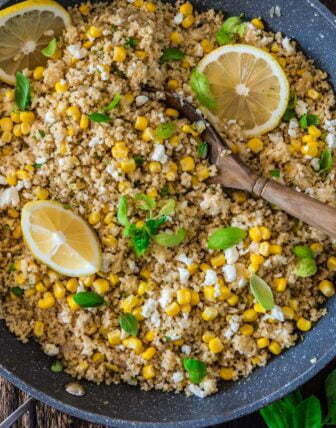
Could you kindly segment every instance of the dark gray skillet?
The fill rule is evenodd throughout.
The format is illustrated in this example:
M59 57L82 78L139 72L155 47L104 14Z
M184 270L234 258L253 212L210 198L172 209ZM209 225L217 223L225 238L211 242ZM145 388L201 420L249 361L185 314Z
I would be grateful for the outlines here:
M144 392L135 387L125 385L99 386L87 382L83 382L87 392L84 397L77 397L66 394L64 386L71 378L64 374L55 374L50 371L51 358L42 353L36 344L22 345L0 322L0 374L18 387L37 399L64 412L93 422L115 427L203 427L227 421L252 412L281 397L294 389L312 377L336 356L336 298L328 302L328 315L320 320L313 330L304 336L298 345L274 359L264 368L257 369L248 379L232 384L228 383L222 386L219 393L206 399L190 398L180 395L157 392ZM249 17L262 16L273 30L281 31L298 40L306 53L316 60L321 67L329 73L332 82L336 88L336 21L334 16L316 0L195 0L195 4L202 8L214 7L236 15L243 12ZM268 11L277 4L281 7L282 16L271 19ZM61 1L66 5L74 4L72 1ZM0 0L0 7L8 2Z

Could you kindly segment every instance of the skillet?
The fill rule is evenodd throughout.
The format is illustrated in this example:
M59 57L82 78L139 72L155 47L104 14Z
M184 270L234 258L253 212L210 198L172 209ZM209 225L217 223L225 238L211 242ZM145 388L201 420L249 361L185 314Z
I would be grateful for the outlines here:
M97 423L115 427L167 428L204 427L227 421L252 412L279 398L293 390L312 377L336 356L336 299L332 298L327 303L328 314L292 348L275 358L265 367L255 370L251 376L236 383L225 383L217 394L202 400L195 397L188 398L183 395L150 391L146 392L125 384L108 386L81 381L86 390L86 396L76 397L65 393L64 385L72 379L64 373L55 374L50 371L52 359L43 353L36 343L22 344L0 323L0 374L18 387L37 399L68 414ZM199 9L214 8L235 15L243 12L249 17L262 16L273 30L280 31L297 40L309 56L315 59L320 67L329 73L330 80L336 87L336 19L318 0L260 0L256 1L236 0L194 0L193 2ZM270 9L277 5L281 8L282 16L270 18ZM75 4L73 0L62 0L64 6ZM0 0L0 7L14 3Z

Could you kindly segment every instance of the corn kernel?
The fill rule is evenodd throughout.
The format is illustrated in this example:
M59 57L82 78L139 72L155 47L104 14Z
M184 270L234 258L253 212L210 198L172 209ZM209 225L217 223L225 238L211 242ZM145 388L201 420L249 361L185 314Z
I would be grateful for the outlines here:
M134 295L131 295L121 300L120 303L120 308L126 313L131 313L134 308L140 304L140 301L138 297Z
M190 302L193 306L197 305L200 301L199 293L196 291L192 291L191 294L191 302Z
M149 12L155 12L157 7L153 2L145 2L144 4L144 8Z
M218 297L220 301L223 301L228 299L233 296L232 295L230 290L227 286L223 285L221 285L220 288L220 296Z
M180 6L179 11L182 15L187 16L192 14L193 12L193 6L190 2L186 2Z
M17 225L14 230L13 233L13 237L14 239L18 239L22 237L22 231L20 225Z
M176 31L175 31L170 34L170 42L171 40L172 44L177 45L181 44L183 40L183 37L180 32Z
M322 132L314 125L310 125L308 128L308 134L315 138L319 138L322 134Z
M110 289L110 285L108 280L101 278L97 279L93 282L93 287L96 292L103 295L107 293Z
M82 15L87 16L89 15L91 9L90 4L86 3L84 3L79 6L79 10Z
M142 309L141 307L137 307L139 308L135 308L132 312L132 316L133 314L135 318L140 321L144 319L143 315L142 314Z
M230 306L234 306L238 304L239 300L239 297L236 295L232 294L227 300L227 301Z
M272 341L269 345L268 348L271 353L275 355L279 355L281 353L282 349L281 345L277 342L276 341Z
M66 294L65 288L61 282L57 280L53 286L53 292L56 299L61 299L65 297L65 292Z
M296 324L298 329L305 332L310 330L312 326L312 322L302 317L300 317L297 321L297 323Z
M317 243L312 243L310 246L310 248L313 252L317 254L317 253L321 253L323 250L323 245L321 243L315 242Z
M269 256L270 252L270 244L267 242L262 242L261 244L260 242L259 248L258 250L261 255L265 257Z
M215 301L215 288L212 286L204 286L203 289L204 296L205 300L210 301Z
M56 92L59 93L63 93L67 91L68 89L68 85L64 82L58 81L60 82L56 82L54 87Z
M308 143L314 143L316 142L316 138L311 135L307 134L303 136L302 136L301 140L303 141L301 142Z
M155 335L155 331L151 330L149 331L145 334L144 340L148 342L152 342L154 340L156 333Z
M143 281L140 281L137 291L137 294L141 296L144 295L149 292L152 288L152 287L151 283Z
M208 331L206 332L202 335L202 341L205 343L209 343L210 341L211 340L215 338L216 336L212 333Z
M67 108L66 113L69 117L71 117L74 121L79 122L82 116L80 110L78 106L71 106Z
M257 338L256 344L257 342L257 346L260 350L261 349L265 348L269 346L269 339L267 338L259 338L258 340Z
M253 310L254 308L255 312L260 313L266 313L266 311L261 304L257 303L255 303L253 307Z
M16 173L17 178L20 180L25 180L29 179L30 176L28 172L24 170L18 170Z
M122 343L126 347L133 350L136 354L141 354L143 351L143 346L142 342L139 338L133 337L129 337L125 339L124 339Z
M220 377L224 380L228 381L233 379L235 375L235 370L233 368L229 367L227 368L222 368L220 371Z
M248 309L243 312L242 317L243 321L248 322L253 322L257 320L258 316L257 312L253 309Z
M198 165L196 169L196 175L198 179L198 180L203 181L209 178L210 174L209 168L205 166L201 165Z
M112 331L107 334L107 339L110 345L115 346L113 345L117 345L121 343L121 334L120 330L116 330L118 329Z
M121 141L120 142L116 142L112 149L112 155L113 155L115 159L126 159L129 151L125 143Z
M10 117L13 123L19 123L20 121L20 112L16 111L15 111L11 112L11 113Z
M149 164L149 169L150 173L155 174L155 173L159 173L160 172L162 167L161 168L161 163L157 161L151 161Z
M76 278L72 278L68 280L66 284L66 289L71 292L74 293L77 291L78 285L78 280Z
M201 42L201 46L203 50L204 53L209 53L214 49L214 45L212 41L205 39L204 38Z
M8 175L6 178L6 182L11 186L15 186L17 183L17 179L16 175L12 174L13 175Z
M314 142L309 143L301 147L301 151L302 155L308 156L311 157L317 157L319 153L319 150L318 143L314 141Z
M91 26L88 31L88 36L92 38L97 38L101 36L102 34L102 29L94 26Z
M195 162L193 158L189 156L186 156L180 160L180 164L183 171L188 172L194 170L195 166Z
M155 377L155 371L152 365L147 365L142 368L142 375L145 380L149 380Z
M254 332L254 327L252 325L248 324L245 324L241 326L239 330L240 333L245 336L251 336Z
M171 108L167 108L165 111L165 113L168 117L177 118L178 118L179 114L179 112L175 109Z
M289 302L290 307L294 309L296 312L298 309L298 300L296 299L290 299Z
M35 335L35 336L40 337L43 335L44 331L44 323L41 321L35 321L33 330Z
M89 126L90 120L89 122L89 117L87 115L83 114L82 114L80 119L79 126L82 129L87 129Z
M100 363L104 361L105 359L105 355L99 352L95 352L92 356L92 361L95 363Z
M167 83L167 85L168 89L172 90L176 90L180 85L178 81L175 79L170 79Z
M25 284L26 280L27 280L26 276L22 273L19 273L15 275L15 282L17 285L21 285Z
M146 117L142 116L137 116L136 120L134 125L135 129L142 131L143 131L147 128L148 124L148 119Z
M30 123L34 122L35 118L35 114L32 112L20 112L20 121L24 123Z
M263 150L263 147L264 145L262 140L258 138L252 138L247 142L247 146L249 147L252 152L257 153L258 153Z
M181 309L179 304L175 302L173 302L165 308L165 311L168 316L173 317L179 314Z
M7 117L0 119L0 129L5 132L8 132L12 130L13 128L13 122L11 118L10 117Z
M48 309L54 306L55 304L55 299L53 295L49 292L46 292L43 297L43 298L38 301L38 307L41 309Z
M261 255L256 253L252 253L251 255L250 253L250 260L252 264L261 265L264 261L265 260L263 256Z
M189 15L185 17L182 22L182 27L186 29L190 28L194 23L195 19L193 15Z
M146 51L142 50L137 50L136 49L135 54L139 59L144 60L148 57L148 53Z
M136 169L136 164L134 159L132 158L133 159L129 159L121 161L120 160L119 166L120 168L124 173L129 174L135 171Z
M206 307L204 311L203 311L201 315L203 320L207 321L211 321L215 319L217 317L218 313L218 312L215 308L207 307Z
M220 255L213 257L212 257L210 261L212 266L215 267L219 267L223 266L226 262L226 260L224 254L220 254Z
M155 136L154 137L154 132L152 128L148 127L143 131L143 132L141 137L143 141L144 141L148 142L153 140Z
M260 226L259 231L260 229L261 236L263 240L269 240L271 237L271 232L269 228L264 226Z
M332 282L327 280L324 280L319 283L319 289L322 293L324 296L329 297L333 296L335 293L335 288Z
M210 340L208 344L209 350L213 353L220 353L224 348L223 343L221 342L220 338L216 337L211 339Z
M282 247L279 245L274 244L270 245L270 253L273 255L278 255L282 253Z
M29 134L31 129L31 125L29 123L23 122L25 123L21 123L20 128L20 130L23 135L27 135Z
M47 200L49 196L49 191L46 189L40 188L40 187L36 189L35 194L37 198L37 199L42 200Z
M275 278L273 282L273 284L277 292L284 292L286 290L287 286L287 279L285 278Z
M334 256L332 256L328 258L327 262L327 266L329 270L334 271L336 270L336 257Z
M38 282L35 286L36 291L42 292L46 291L46 287L44 286L43 282Z
M311 88L309 89L308 89L307 93L308 97L309 97L314 100L316 100L320 98L321 94L319 92L312 88Z
M252 241L257 243L261 241L262 237L261 231L259 227L253 227L249 229L249 236Z
M94 225L98 224L100 221L101 220L101 216L99 212L93 212L89 215L88 220L89 224Z
M127 53L126 49L122 46L115 46L114 49L113 56L113 60L117 62L124 62L126 58Z
M281 308L284 315L286 319L294 319L295 315L295 312L293 308L289 306L284 306Z
M262 30L264 29L264 25L261 19L262 18L253 18L251 21L252 25L258 29Z
M8 89L7 91L6 89L4 96L6 101L10 101L14 100L15 94L14 95L14 90L12 89Z
M156 353L156 349L153 347L148 347L141 355L141 357L145 360L149 360L153 358Z
M191 301L191 292L190 290L186 288L182 288L177 291L177 300L178 304L183 305L188 305Z

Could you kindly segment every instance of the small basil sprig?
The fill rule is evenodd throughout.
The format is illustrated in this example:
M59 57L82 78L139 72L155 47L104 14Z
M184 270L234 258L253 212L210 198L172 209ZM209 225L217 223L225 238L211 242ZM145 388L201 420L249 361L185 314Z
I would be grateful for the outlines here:
M62 372L63 368L63 363L62 365L61 361L57 360L53 362L50 368L52 372L57 373L58 373Z
M208 249L220 250L220 249L224 250L230 248L239 243L246 237L246 231L243 230L237 227L228 227L222 228L216 230L209 236L208 243Z
M234 42L238 36L243 37L246 31L247 25L246 23L242 22L242 16L233 16L226 19L216 34L216 38L217 42L221 45L225 45Z
M138 44L138 40L134 38L131 37L127 39L124 45L125 47L129 47L134 49L137 45Z
M123 313L119 318L119 324L122 329L127 333L133 336L137 336L139 330L139 326L137 318L132 314L130 313Z
M172 61L178 61L182 60L185 56L185 53L179 49L177 48L168 48L164 49L161 56L159 60L161 64L162 63L166 63Z
M292 119L296 117L296 115L295 108L297 104L297 96L295 93L291 92L288 103L287 108L284 114L283 119L284 121L288 122Z
M328 174L332 169L333 167L333 156L331 150L327 149L325 149L321 154L319 161L319 172L322 173Z
M26 110L29 106L31 102L31 92L30 83L29 79L21 72L19 70L16 74L15 98L15 103L16 101L17 106L21 111Z
M53 38L44 49L41 50L41 52L44 56L49 58L53 56L55 54L57 47L57 42L56 38Z
M166 216L171 216L175 211L176 204L175 200L171 199L169 199L162 207L159 212L159 215Z
M281 173L280 169L274 169L269 171L269 175L274 178L280 178L281 174Z
M141 204L138 205L139 208L146 211L151 211L156 207L156 203L154 199L142 193L138 194L133 198L137 201L141 201Z
M272 291L269 285L265 281L255 274L250 276L250 289L252 294L255 298L258 303L266 310L271 310L275 305Z
M121 95L119 94L115 94L111 102L106 106L105 105L104 111L110 111L116 108L119 104L121 100Z
M199 102L210 110L214 110L216 107L216 102L211 90L209 81L207 77L204 73L194 69L190 76L190 84L191 88L195 94Z
M177 129L177 127L175 123L171 122L166 122L161 124L156 127L155 132L156 137L157 137L162 140L167 139L171 137L176 133Z
M128 212L128 204L126 196L121 196L121 197L119 201L117 215L117 219L120 224L125 227L129 225L129 222L127 214Z
M206 376L207 370L205 363L200 360L191 358L183 358L182 363L183 361L183 366L185 370L188 374L188 376L191 382L195 384L199 384L203 379Z
M208 143L204 142L200 142L197 148L197 154L201 159L205 159L207 157L209 149L209 147Z
M99 123L105 123L110 121L112 119L107 115L103 113L95 112L88 115L88 116L91 121Z
M74 300L80 307L85 308L91 308L100 306L105 303L104 298L100 295L94 292L88 291L84 292L79 292L73 295Z
M313 114L304 114L304 115L300 117L299 122L300 127L303 129L307 129L309 126L314 125L318 125L320 121L318 116Z
M294 253L299 259L299 260L296 266L294 273L298 276L303 278L308 277L315 275L317 271L317 267L316 263L314 259L314 253L309 247L305 246L297 246L292 249Z
M154 237L154 241L158 244L165 247L174 247L180 244L184 241L186 235L186 231L184 228L180 228L176 233L161 233L155 236Z
M24 294L24 290L22 288L18 287L13 287L9 290L17 297L20 297Z

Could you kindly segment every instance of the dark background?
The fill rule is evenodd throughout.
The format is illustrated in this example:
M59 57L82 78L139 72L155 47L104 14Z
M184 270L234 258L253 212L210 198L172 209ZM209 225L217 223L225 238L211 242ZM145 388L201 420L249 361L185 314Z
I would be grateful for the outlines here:
M88 423L66 415L51 408L41 403L37 403L37 410L38 427L43 428L101 428L104 426ZM0 377L0 422L4 419L12 412L23 402L29 397L22 392ZM301 388L304 396L315 395L325 404L324 395L324 381L326 377L331 370L336 369L336 360L330 364L315 377ZM219 425L218 428L261 428L266 427L258 413L253 414L225 424ZM322 2L332 10L336 15L336 0L322 0ZM17 428L38 428L36 427L29 427L28 418L24 417L21 422L17 424Z

